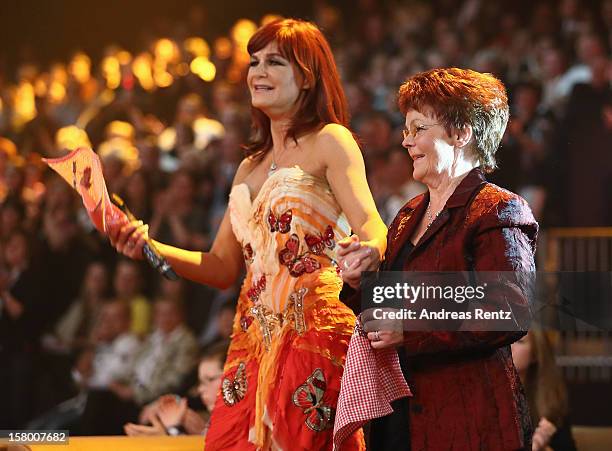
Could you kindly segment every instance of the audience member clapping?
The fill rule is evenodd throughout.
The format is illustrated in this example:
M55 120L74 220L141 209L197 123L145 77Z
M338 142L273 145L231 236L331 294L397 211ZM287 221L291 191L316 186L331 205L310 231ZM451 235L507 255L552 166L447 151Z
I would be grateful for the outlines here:
M124 427L126 434L131 436L146 435L177 435L181 433L192 434L205 434L208 428L208 420L204 421L203 417L188 407L188 400L174 395L165 395L145 407L142 411L140 417L141 424L128 423ZM197 388L200 400L206 410L206 417L209 419L214 407L219 389L220 391L224 363L227 352L228 342L224 341L211 346L204 351L198 367L198 376L199 384Z
M124 423L136 420L140 407L165 393L173 392L194 367L197 350L197 345L193 336L185 327L182 307L175 303L159 299L155 305L154 323L156 328L146 340L136 357L130 360L129 369L127 373L108 382L104 389L89 392L81 423L82 432L87 435L119 434Z

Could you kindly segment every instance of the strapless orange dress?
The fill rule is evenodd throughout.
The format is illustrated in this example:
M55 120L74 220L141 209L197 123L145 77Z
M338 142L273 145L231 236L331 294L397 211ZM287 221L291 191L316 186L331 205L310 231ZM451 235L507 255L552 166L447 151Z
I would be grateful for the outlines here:
M243 250L247 273L241 291L234 320L232 338L225 366L221 390L217 399L206 438L205 450L331 450L334 418L346 353L355 322L355 315L338 298L343 283L335 270L335 243L349 234L350 227L326 181L294 167L278 169L267 179L256 198L252 199L247 184L234 185L230 195L229 208L233 231ZM342 447L348 450L365 450L362 431L357 431Z

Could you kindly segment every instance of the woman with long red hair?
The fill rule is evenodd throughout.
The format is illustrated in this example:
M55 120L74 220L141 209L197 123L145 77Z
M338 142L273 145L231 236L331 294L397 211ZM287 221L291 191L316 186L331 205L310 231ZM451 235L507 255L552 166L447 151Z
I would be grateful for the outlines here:
M376 210L366 179L362 155L347 125L348 119L347 105L329 45L315 24L287 18L267 24L254 34L247 47L251 58L247 81L252 98L253 136L233 182L228 208L210 252L188 251L157 243L161 252L183 277L220 288L231 286L246 265L246 272L234 320L232 339L224 369L222 388L217 400L206 440L206 450L233 449L323 450L332 448L332 432L345 355L355 321L352 311L338 299L342 283L337 270L336 242L348 238L352 229L369 252L346 264L346 270L365 270L375 268L385 250L386 228ZM133 258L141 258L147 226L133 222L111 232L111 241L119 251ZM362 434L357 431L345 444L346 449L364 449Z

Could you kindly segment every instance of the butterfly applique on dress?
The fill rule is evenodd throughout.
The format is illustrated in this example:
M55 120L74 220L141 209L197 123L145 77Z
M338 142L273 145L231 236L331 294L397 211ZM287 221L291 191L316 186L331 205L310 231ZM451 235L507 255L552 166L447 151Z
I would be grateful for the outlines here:
M233 406L244 398L246 394L247 388L246 368L244 362L241 362L238 366L238 368L233 378L224 378L222 382L222 393L224 402L228 406Z
M279 257L280 263L288 268L291 276L298 277L305 273L311 273L321 268L320 263L314 258L299 254L300 246L298 235L292 234L287 241L284 248L279 253Z
M328 225L325 230L323 234L319 234L315 235L311 234L307 234L303 237L310 251L317 255L322 255L326 248L330 250L334 248L335 244L334 237L334 232L332 226Z
M320 432L326 429L333 427L335 411L331 406L323 403L323 398L325 394L327 386L325 378L322 370L318 368L307 378L305 383L299 386L294 393L292 397L294 404L303 410L303 413L307 416L305 422L308 427L316 432Z
M263 274L258 280L254 281L251 287L247 292L247 296L253 303L257 303L262 292L266 287L266 278Z
M250 243L247 243L243 248L243 256L246 263L249 264L253 263L254 257L254 252L252 247Z
M270 210L268 217L268 223L270 227L270 232L279 232L284 234L289 232L291 228L292 214L292 210L290 209L283 213L278 217Z

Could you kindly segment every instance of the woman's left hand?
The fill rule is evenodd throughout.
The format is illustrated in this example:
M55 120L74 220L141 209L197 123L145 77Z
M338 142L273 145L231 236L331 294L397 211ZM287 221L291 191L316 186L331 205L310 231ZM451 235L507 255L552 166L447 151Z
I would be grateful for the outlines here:
M151 426L128 423L124 425L124 430L127 436L152 436L167 435L166 430L160 420L154 415L151 418L152 425Z
M377 308L363 311L360 316L362 327L367 334L367 336L371 343L372 348L377 349L382 349L400 346L403 342L403 323L401 320L381 319L375 319L383 316L384 312L397 312L397 309L385 308Z
M178 398L174 396L165 396L160 399L158 405L158 415L165 427L175 426L182 423L184 417L187 409L187 398Z

